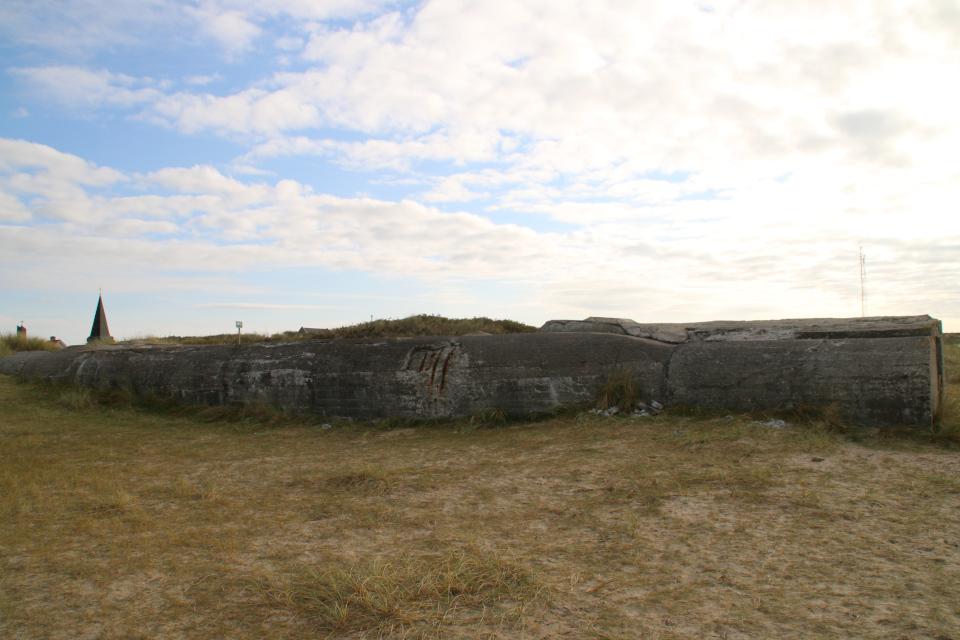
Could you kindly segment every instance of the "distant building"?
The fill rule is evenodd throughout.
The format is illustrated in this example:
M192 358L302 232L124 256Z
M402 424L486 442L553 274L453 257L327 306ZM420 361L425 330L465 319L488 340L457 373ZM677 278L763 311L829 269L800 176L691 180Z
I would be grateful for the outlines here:
M110 336L101 296L98 301L98 304L90 335L87 340L87 344L99 340L111 341L114 339Z
M27 338L27 332L25 327L22 323L16 327L16 334L18 338Z
M50 337L50 342L55 344L62 348L64 348L68 346L65 342L53 336Z

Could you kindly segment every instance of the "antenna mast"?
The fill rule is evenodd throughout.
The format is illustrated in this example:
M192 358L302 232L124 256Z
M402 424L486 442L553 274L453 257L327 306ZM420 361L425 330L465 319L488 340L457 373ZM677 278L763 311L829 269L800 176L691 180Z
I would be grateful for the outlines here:
M860 250L860 270L861 292L861 303L862 317L866 317L867 313L867 305L866 298L867 294L866 285L866 279L865 256L863 253L862 242L859 246Z

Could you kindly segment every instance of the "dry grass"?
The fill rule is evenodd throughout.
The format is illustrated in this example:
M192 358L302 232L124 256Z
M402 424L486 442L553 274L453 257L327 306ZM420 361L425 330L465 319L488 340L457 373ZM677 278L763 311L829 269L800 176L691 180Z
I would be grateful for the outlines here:
M462 335L476 331L481 331L492 334L525 333L537 331L535 327L511 320L495 320L484 317L453 319L435 315L420 314L401 319L382 319L306 334L290 331L270 335L253 332L243 333L240 337L242 343L277 342L307 339L345 339L454 335ZM140 336L126 340L128 342L173 343L189 345L235 344L239 341L236 333L192 337L170 336L166 337Z
M944 344L944 354L945 366L948 373L948 384L960 384L960 334L945 334L943 342Z
M57 350L61 349L58 343L35 337L27 337L23 334L9 333L0 334L0 358L20 351L49 350Z
M637 419L564 410L529 422L502 418L494 409L457 423L384 422L372 426L339 421L326 430L313 416L288 416L269 407L231 408L183 407L126 393L23 383L0 376L0 637L9 638L557 638L957 638L960 627L960 472L957 444L924 430L831 429L828 415L793 413L785 430L766 425L771 415L723 414L683 409Z
M610 376L598 390L596 394L595 405L597 409L604 410L615 407L622 411L633 411L642 400L636 387L632 372L625 370L618 370Z
M538 328L511 320L495 320L484 317L450 319L436 315L415 315L401 319L381 319L355 325L336 328L314 336L329 339L360 338L381 338L450 335L458 336L477 331L493 334L506 334L535 332Z
M133 337L124 338L120 344L140 343L161 344L206 345L243 344L251 344L265 342L286 342L305 338L305 336L294 331L287 331L282 333L272 334L267 334L256 332L244 332L238 338L238 333L230 333L201 336L167 336L163 337L139 334Z
M451 612L456 612L450 623L458 619L458 626L469 624L463 612L501 608L500 622L522 619L522 602L537 599L536 581L521 564L480 547L453 548L425 557L403 555L393 558L360 559L337 566L304 566L294 573L277 580L262 579L256 586L256 592L268 608L290 612L313 628L329 634L355 633L399 637L432 635Z
M944 338L944 358L948 384L947 393L936 421L934 431L937 437L943 440L960 443L960 334L946 334Z

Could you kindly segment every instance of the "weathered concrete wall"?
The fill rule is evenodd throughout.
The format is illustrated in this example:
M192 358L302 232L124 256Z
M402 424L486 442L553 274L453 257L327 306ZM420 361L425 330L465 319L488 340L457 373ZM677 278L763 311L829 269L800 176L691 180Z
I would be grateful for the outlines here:
M846 318L818 318L750 321L718 321L687 323L638 323L629 319L591 317L584 320L553 320L546 322L539 332L571 332L612 333L652 339L667 343L678 344L697 341L750 341L829 338L842 339L902 337L942 337L941 322L926 315L916 316Z
M934 380L930 377L931 343L929 338L810 339L748 342L716 342L698 341L679 345L670 363L668 402L737 409L769 408L796 405L836 405L849 420L868 424L885 423L930 424L941 397Z
M548 322L539 331L555 333L600 332L651 339L677 345L669 363L665 390L666 403L742 409L764 409L802 405L836 405L849 420L869 424L930 424L945 393L941 322L928 316L859 318L643 324L626 319L592 317L582 321L558 320Z
M58 352L25 352L0 359L0 372L93 386L125 382L137 390L187 401L217 404L263 401L293 410L317 410L330 415L369 419L391 416L427 418L464 416L482 408L499 407L516 414L549 409L554 405L588 403L603 380L619 368L632 372L644 398L663 403L742 409L784 408L793 405L835 405L850 419L867 424L930 423L942 396L944 385L940 324L934 319L923 317L644 325L621 319L589 318L584 321L550 321L536 334L494 335L376 340L322 340L223 346L149 345L74 347Z
M664 367L672 351L672 346L625 336L581 334L524 334L373 340L304 341L247 345L182 347L176 346L70 348L60 352L18 353L0 360L0 372L91 386L126 382L137 390L193 402L216 404L261 401L292 409L322 411L330 415L369 419L391 416L428 418L464 416L480 408L500 407L512 414L546 410L556 405L588 402L601 381L620 367L634 371L645 396L656 399L663 396Z

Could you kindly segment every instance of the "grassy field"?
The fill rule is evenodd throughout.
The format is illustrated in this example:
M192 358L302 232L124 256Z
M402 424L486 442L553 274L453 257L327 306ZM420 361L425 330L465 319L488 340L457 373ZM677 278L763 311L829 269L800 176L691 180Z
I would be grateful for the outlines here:
M960 626L960 459L956 440L928 430L863 431L782 414L790 426L778 429L766 415L669 411L652 418L631 419L578 412L478 429L477 421L369 425L286 415L267 408L232 409L177 406L112 392L28 383L0 375L0 637L7 638L601 638L958 638ZM957 344L948 355L957 363Z

